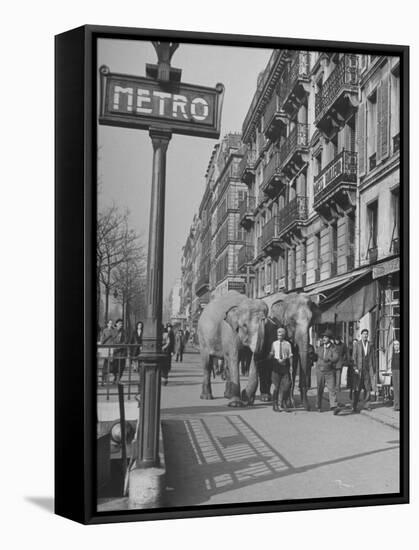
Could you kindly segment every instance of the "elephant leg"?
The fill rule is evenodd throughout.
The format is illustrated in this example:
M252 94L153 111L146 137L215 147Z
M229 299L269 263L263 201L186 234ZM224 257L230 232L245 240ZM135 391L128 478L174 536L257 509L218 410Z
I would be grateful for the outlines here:
M249 375L247 384L246 388L242 393L242 400L251 404L253 403L257 389L258 385L258 367L252 353L249 371Z
M213 398L211 386L211 382L212 364L210 355L206 353L201 352L201 358L203 369L203 377L202 390L200 398L208 400Z
M233 407L240 407L245 406L241 400L240 389L240 377L238 355L238 351L235 349L229 353L228 362L229 373L230 383L230 390L231 394L229 398L228 406Z

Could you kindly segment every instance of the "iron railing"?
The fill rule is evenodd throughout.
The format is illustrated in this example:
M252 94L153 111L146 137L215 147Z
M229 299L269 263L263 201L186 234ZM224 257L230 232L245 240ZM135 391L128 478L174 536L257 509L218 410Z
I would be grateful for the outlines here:
M293 199L279 212L278 217L278 229L277 227L278 236L280 236L291 227L295 224L305 221L307 218L308 212L307 201L307 197L302 195L298 195Z
M284 105L299 79L308 78L309 74L309 56L308 52L297 52L290 65L289 71L280 88L279 99L279 105L282 109Z
M96 378L97 394L97 398L109 400L113 396L118 396L118 382L123 383L124 397L129 400L140 394L141 345L136 344L97 344L97 373Z
M333 104L340 94L343 89L357 86L359 82L359 75L357 57L355 54L345 54L341 60L324 83L320 91L316 94L315 101L315 116L316 120L323 116L323 115Z
M343 150L314 178L314 202L317 203L322 200L324 196L337 188L341 182L357 184L357 153L349 151Z
M247 195L243 200L239 202L239 214L240 220L241 220L247 216L252 216L256 205L255 202L255 197L253 196Z
M291 131L283 143L280 149L279 154L279 161L281 168L285 165L286 161L299 149L308 147L308 124L301 123L297 123Z

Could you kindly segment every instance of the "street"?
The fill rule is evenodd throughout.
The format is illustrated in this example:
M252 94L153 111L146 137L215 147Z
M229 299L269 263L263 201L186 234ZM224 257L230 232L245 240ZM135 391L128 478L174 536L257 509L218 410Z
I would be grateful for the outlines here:
M166 472L165 506L178 506L348 496L399 492L399 431L388 424L385 414L389 415L388 407L377 408L373 413L353 415L345 411L338 416L329 413L326 399L323 414L316 411L307 412L298 408L291 412L274 413L270 405L257 400L252 408L230 409L223 395L224 383L218 376L213 382L214 399L210 401L199 400L202 377L198 353L186 353L182 364L173 361L168 386L162 386L162 409L161 413ZM118 418L116 401L101 402L99 404L99 420L109 420ZM134 400L126 403L127 418L135 420L138 409ZM377 421L377 413L385 419ZM315 390L310 392L313 403Z

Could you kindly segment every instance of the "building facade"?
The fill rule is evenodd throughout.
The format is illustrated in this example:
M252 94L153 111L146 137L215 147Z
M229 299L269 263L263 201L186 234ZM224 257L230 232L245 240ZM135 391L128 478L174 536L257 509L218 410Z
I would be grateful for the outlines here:
M386 359L384 350L397 335L399 207L399 118L400 98L398 74L398 59L378 56L281 50L275 50L258 82L258 86L243 124L242 140L246 148L238 173L248 190L239 205L240 224L246 230L245 243L238 254L238 269L246 275L248 296L273 300L285 292L302 291L310 293L322 311L314 328L313 338L317 337L324 326L330 326L349 343L359 336L360 328L368 327L375 342L383 369Z

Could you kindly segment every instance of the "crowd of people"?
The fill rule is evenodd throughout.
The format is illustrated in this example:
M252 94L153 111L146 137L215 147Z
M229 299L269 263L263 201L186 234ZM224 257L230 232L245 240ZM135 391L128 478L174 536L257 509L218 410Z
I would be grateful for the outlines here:
M317 410L322 411L324 388L328 390L330 410L336 415L346 408L338 399L342 387L343 371L345 375L345 384L349 391L353 413L359 413L361 408L370 410L371 395L377 393L377 371L374 348L369 339L369 331L365 327L361 332L361 340L353 340L353 347L351 351L340 337L334 335L329 329L324 331L320 340L315 348L311 344L308 351L309 359L307 378L307 386L311 387L311 368L315 367L317 386ZM291 386L291 377L290 372L293 354L293 348L286 339L286 332L284 328L277 328L277 340L273 343L270 356L274 363L272 368L273 410L277 412L287 409L285 405ZM396 340L392 344L391 363L391 369L381 373L383 382L381 386L384 399L393 400L394 411L400 410L400 342ZM391 385L394 391L392 397L390 391Z
M107 346L108 352L103 362L101 385L108 383L118 383L123 376L126 365L126 359L128 358L132 366L134 372L139 372L139 358L143 345L143 335L144 325L142 321L137 322L134 329L131 334L128 334L123 327L123 319L117 319L114 324L113 319L109 319L105 327L101 332L99 341L99 345L103 346ZM162 367L161 371L163 384L167 386L170 369L173 354L176 362L182 362L186 344L189 338L189 331L180 329L175 334L171 324L167 323L165 327L162 327L162 351L166 354L167 358Z

